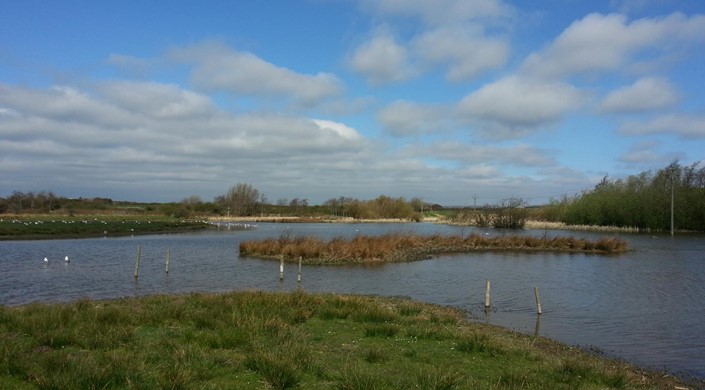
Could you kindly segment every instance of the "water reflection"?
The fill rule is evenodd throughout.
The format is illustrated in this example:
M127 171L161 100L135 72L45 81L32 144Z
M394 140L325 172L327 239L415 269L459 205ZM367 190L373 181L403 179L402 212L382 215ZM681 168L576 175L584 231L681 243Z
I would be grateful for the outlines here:
M388 264L375 267L353 266L302 266L302 282L297 281L298 265L286 264L284 279L279 280L279 262L238 257L238 244L242 240L276 237L282 234L315 235L326 238L395 232L503 235L505 231L424 224L300 224L259 224L256 229L228 230L177 235L162 235L76 240L10 241L0 242L0 304L15 305L33 302L55 302L83 298L102 299L150 294L257 289L277 291L293 291L300 288L310 292L358 293L409 297L428 302L457 307L466 311L471 318L508 327L526 333L547 336L572 344L595 347L639 364L689 373L705 378L705 334L702 330L705 316L705 240L702 236L660 237L622 235L635 250L618 256L553 253L472 253L403 264ZM601 236L593 233L526 231L530 235L574 235L593 239ZM486 280L492 283L491 310L484 310ZM141 246L140 275L134 279L137 246ZM534 288L539 288L543 314L538 316ZM71 262L43 262L43 258L61 259L69 255ZM170 253L169 273L165 273L165 253Z

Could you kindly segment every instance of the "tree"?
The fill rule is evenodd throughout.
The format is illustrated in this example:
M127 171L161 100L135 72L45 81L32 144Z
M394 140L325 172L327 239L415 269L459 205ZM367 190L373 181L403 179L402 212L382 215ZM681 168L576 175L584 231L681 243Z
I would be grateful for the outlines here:
M259 191L250 184L239 183L230 188L226 194L216 197L215 202L223 207L228 209L229 215L240 216L248 216L256 214L260 206L260 200L261 200Z
M493 225L495 228L499 228L522 229L525 225L528 214L526 208L526 202L520 198L515 198L511 197L502 201L500 205L496 208L496 212L493 221Z

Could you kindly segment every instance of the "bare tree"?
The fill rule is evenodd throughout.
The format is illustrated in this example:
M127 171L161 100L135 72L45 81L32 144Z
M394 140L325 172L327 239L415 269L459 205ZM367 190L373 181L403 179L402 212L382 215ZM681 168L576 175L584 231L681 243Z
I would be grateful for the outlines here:
M497 206L495 215L493 221L494 228L499 228L522 229L525 225L528 214L526 207L526 202L520 198L512 198L514 197L503 200L499 206Z
M261 200L259 191L250 184L239 183L234 186L232 186L226 194L222 196L216 197L216 203L220 203L223 207L227 207L230 214L238 216L248 216L257 213Z

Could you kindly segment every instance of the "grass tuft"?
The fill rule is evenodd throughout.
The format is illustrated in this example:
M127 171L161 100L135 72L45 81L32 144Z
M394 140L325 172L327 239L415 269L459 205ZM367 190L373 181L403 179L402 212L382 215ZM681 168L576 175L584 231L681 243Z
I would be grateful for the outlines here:
M399 328L397 325L384 323L386 324L376 324L368 325L365 329L365 337L393 337L399 332Z

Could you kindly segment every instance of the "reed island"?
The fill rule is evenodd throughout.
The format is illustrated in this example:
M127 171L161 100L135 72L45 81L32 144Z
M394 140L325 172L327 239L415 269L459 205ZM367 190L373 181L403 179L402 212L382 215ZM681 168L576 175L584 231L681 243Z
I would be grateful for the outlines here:
M482 251L571 252L612 254L628 251L627 241L613 237L606 237L595 241L572 237L535 237L515 235L511 236L483 236L476 234L466 235L423 235L399 233L390 233L382 235L360 235L350 238L337 237L326 241L314 236L294 236L286 233L279 237L241 242L239 248L241 256L254 257L266 259L282 259L288 262L301 261L305 264L348 264L361 263L368 264L413 261L426 259L436 255Z

